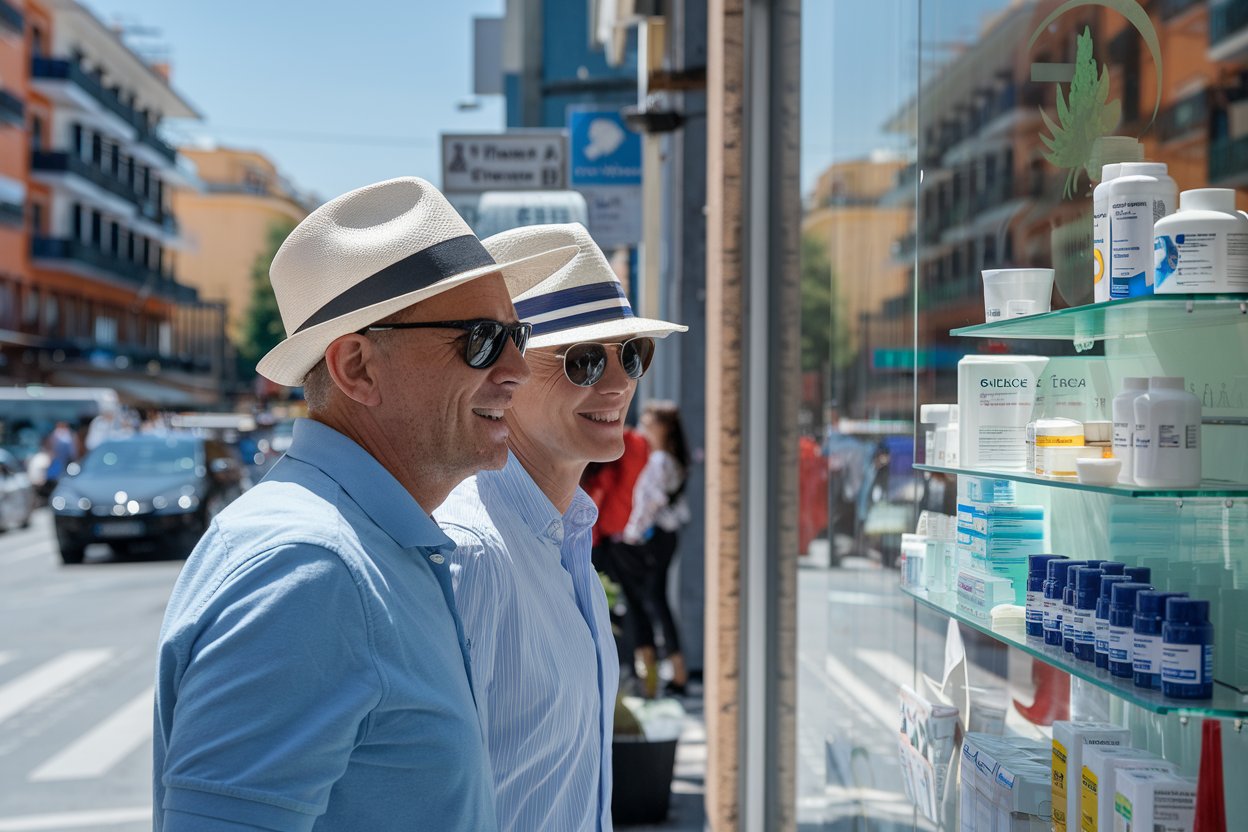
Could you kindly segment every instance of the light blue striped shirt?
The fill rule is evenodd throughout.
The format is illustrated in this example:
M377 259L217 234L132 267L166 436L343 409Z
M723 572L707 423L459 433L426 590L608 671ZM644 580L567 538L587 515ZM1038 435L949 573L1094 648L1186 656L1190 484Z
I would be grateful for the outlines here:
M567 512L561 515L512 454L503 470L483 472L459 485L434 516L457 546L451 564L453 587L472 658L474 688L492 765L500 830L516 832L580 832L587 830L611 831L611 743L615 700L619 679L619 660L611 629L605 594L591 562L591 533L598 509L580 488Z

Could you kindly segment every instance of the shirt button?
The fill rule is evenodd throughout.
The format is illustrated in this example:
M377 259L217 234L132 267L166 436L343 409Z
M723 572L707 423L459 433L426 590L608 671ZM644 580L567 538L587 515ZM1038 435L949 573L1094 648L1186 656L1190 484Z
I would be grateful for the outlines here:
M434 554L429 557L429 560L435 564L442 565L445 561L445 557L440 554Z

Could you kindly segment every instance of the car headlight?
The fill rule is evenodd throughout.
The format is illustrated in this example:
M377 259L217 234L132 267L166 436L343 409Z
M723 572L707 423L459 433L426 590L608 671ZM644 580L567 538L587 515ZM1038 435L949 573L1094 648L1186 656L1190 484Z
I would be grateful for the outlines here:
M71 516L85 514L91 507L91 501L84 496L77 495L70 491L59 490L49 499L49 504L55 513Z

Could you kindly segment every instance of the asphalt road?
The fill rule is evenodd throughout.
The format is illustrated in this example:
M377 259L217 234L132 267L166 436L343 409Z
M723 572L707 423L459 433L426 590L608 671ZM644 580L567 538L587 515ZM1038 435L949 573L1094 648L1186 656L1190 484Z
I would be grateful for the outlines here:
M152 705L155 649L164 607L182 562L114 562L107 547L91 547L86 564L69 568L61 564L47 509L40 509L30 529L0 534L0 785L0 832L35 830L103 830L123 832L150 830Z

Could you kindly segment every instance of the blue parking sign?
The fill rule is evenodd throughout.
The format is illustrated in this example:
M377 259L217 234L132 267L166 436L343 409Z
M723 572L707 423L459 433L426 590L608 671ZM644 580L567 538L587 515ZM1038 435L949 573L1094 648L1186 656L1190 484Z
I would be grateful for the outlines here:
M628 128L618 110L574 110L569 111L569 128L571 151L571 184L573 188L583 185L640 185L642 181L642 164L641 135Z

